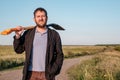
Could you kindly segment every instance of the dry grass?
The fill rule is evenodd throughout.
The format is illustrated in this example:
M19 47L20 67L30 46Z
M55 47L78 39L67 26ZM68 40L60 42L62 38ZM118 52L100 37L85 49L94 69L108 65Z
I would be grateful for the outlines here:
M24 61L24 54L19 54L19 55L15 53L12 46L0 46L0 70L2 70L14 67L18 66L23 65Z
M114 49L119 51L120 49L119 49L120 47L119 46L115 47L107 46L63 46L63 51L66 59L67 58L71 58L80 56L89 55L97 54L98 53L108 51L112 51L113 49L114 47ZM0 46L0 70L1 70L17 66L23 65L24 61L24 54L16 54L13 49L13 46Z
M105 51L107 47L105 46L63 46L63 51L66 59L67 58L71 58L81 56L88 55L92 55L100 52L104 52Z
M113 47L107 47L107 49L103 52L102 52L99 54L95 54L95 57L93 59L82 62L82 64L76 65L69 69L68 71L69 77L70 75L70 80L120 80L120 52L115 49L117 47L113 46L115 47L111 46Z

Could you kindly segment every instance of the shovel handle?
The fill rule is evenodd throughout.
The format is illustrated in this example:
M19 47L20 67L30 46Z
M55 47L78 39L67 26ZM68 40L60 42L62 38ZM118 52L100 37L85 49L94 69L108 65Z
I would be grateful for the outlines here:
M7 29L1 32L0 33L2 35L7 35L15 31L19 31L18 30L17 28L9 28L11 29ZM26 27L23 27L24 30L26 30L34 28L34 26L30 26Z

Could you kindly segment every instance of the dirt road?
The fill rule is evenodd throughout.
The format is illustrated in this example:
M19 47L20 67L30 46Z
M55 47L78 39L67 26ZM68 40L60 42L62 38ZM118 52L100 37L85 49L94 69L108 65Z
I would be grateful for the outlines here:
M94 56L83 56L81 57L69 59L65 59L63 65L61 72L56 78L56 80L69 80L67 75L66 72L68 69L74 65L81 63L84 59L85 60L92 58ZM0 80L22 80L22 69L18 69L20 70L16 70L4 71L0 72Z

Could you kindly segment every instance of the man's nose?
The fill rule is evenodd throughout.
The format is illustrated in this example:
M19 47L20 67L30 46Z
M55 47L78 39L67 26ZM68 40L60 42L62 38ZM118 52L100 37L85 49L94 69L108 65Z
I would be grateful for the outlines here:
M43 20L43 17L41 16L38 18L41 20Z

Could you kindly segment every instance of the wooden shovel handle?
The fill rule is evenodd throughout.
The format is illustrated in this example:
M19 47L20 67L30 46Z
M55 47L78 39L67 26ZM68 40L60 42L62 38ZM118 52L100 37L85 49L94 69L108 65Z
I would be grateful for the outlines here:
M7 29L1 32L0 33L2 35L7 35L15 31L19 31L18 30L17 28L9 28L11 29ZM34 28L34 26L29 26L27 27L23 27L25 31L26 30Z

